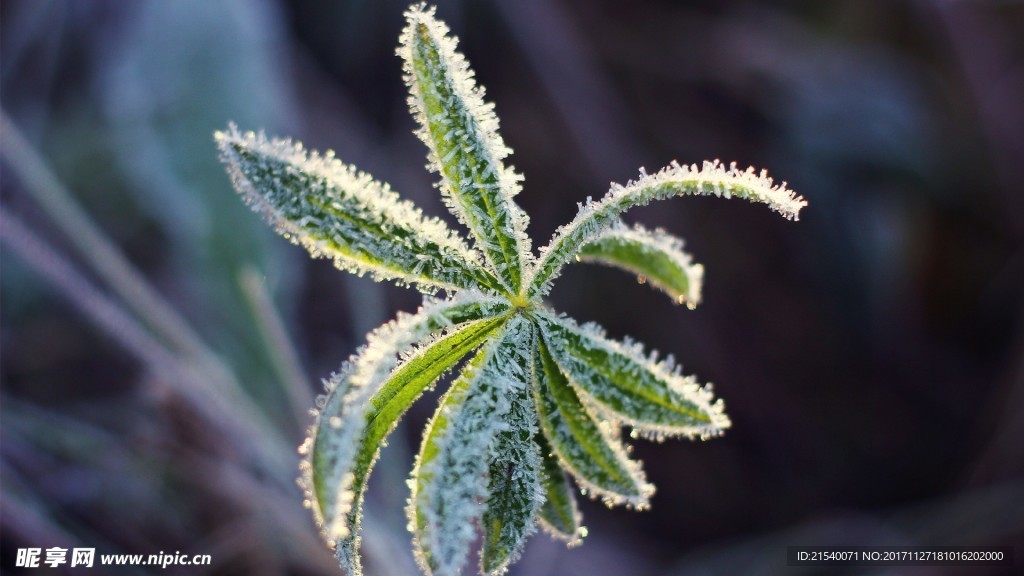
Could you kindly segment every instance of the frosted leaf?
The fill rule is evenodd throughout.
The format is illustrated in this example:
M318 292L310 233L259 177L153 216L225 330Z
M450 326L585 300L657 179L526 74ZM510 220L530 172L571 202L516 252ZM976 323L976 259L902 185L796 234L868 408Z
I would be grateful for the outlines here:
M235 187L252 207L263 214L286 238L304 247L314 256L332 259L338 268L359 274L370 273L376 280L393 279L402 284L416 283L424 291L449 290L472 287L499 289L501 284L480 264L479 254L472 250L439 219L425 217L411 202L403 201L386 185L334 158L332 152L325 155L305 151L301 145L288 140L268 139L261 133L240 132L231 124L226 132L216 132L215 137L222 160L226 165Z
M692 376L683 376L670 359L658 360L655 354L645 355L640 346L629 342L621 343L606 338L602 330L592 324L580 327L566 317L557 318L545 312L538 312L536 316L540 324L544 340L550 347L551 354L585 405L591 403L637 429L656 438L672 435L706 438L719 435L731 425L721 400L714 400L709 387L701 387Z
M481 552L481 571L486 574L504 574L509 565L517 560L527 539L536 529L536 516L545 498L542 485L541 452L534 440L538 432L535 413L529 387L523 386L510 392L511 407L505 419L508 428L498 432L491 450L488 478L488 499L481 523L483 530L483 544Z
M305 503L348 574L361 576L360 543L361 508L367 483L382 446L408 408L444 374L472 356L428 423L410 483L412 491L407 508L418 564L428 573L441 576L459 575L479 528L482 533L481 569L490 574L504 573L538 523L573 546L585 537L570 475L583 494L635 508L645 508L654 490L621 438L622 424L633 426L633 435L710 437L730 426L723 403L672 364L632 343L609 340L596 325L580 326L545 309L541 301L564 265L574 259L618 266L690 307L699 303L703 269L682 250L682 241L663 232L625 226L619 218L629 208L680 195L735 196L762 203L793 220L807 202L761 173L707 161L702 167L675 164L612 190L598 203L588 199L572 222L560 228L537 260L531 252L526 215L514 202L522 178L503 162L510 153L498 133L498 119L446 26L435 17L435 10L421 3L408 9L400 47L412 110L445 203L472 235L472 248L438 219L428 218L385 185L326 154L305 151L300 144L230 128L215 135L222 159L243 198L295 243L349 271L413 285L429 294L442 290L455 296L444 301L428 298L416 315L404 314L370 333L365 344L334 374L316 403L315 420L300 450Z
M618 425L600 425L586 408L550 353L546 335L539 339L534 362L533 390L542 430L559 462L574 476L579 484L590 496L603 498L607 504L625 504L637 508L646 508L654 489L646 480L639 462L630 460L617 436Z
M512 293L519 293L523 267L532 259L529 238L525 232L529 219L512 199L519 191L521 177L501 162L510 152L498 132L498 120L492 105L483 101L484 89L476 85L467 61L456 49L458 39L448 36L448 26L435 18L435 8L419 4L406 11L407 25L401 34L398 52L404 62L405 79L410 91L409 106L420 127L416 133L429 149L429 167L441 176L440 187L447 206L472 233L491 268Z
M554 538L565 541L571 547L581 544L585 528L581 526L582 519L568 475L562 468L561 463L543 434L537 434L536 441L541 451L543 478L544 502L538 512L538 523Z
M370 333L366 344L328 381L326 395L317 401L316 419L300 451L308 455L302 464L301 484L326 541L337 548L339 559L355 574L359 574L358 531L362 491L383 440L405 411L424 389L498 328L503 320L498 315L510 309L506 301L466 291L447 301L428 302L415 315L403 315Z
M796 220L806 201L787 188L785 181L777 186L764 170L757 174L753 168L739 170L734 162L727 167L716 161L704 163L702 167L682 165L674 163L654 174L641 173L640 177L624 186L614 184L608 194L598 202L589 201L582 206L573 221L557 230L549 245L541 249L540 258L531 277L527 295L532 298L546 294L550 287L550 281L559 274L563 266L575 258L582 246L591 241L616 222L621 214L630 208L647 204L652 201L685 195L710 195L740 198L765 204L786 218Z
M682 240L661 230L649 231L639 225L630 227L619 221L600 233L592 240L583 245L579 253L579 259L586 262L600 263L620 268L643 279L643 283L647 283L667 294L674 302L693 308L700 302L703 276L703 266L692 262L692 257L684 251Z
M403 362L394 372L381 391L373 396L366 414L366 429L358 440L359 452L355 460L352 490L355 494L354 507L348 519L350 530L348 536L341 538L338 555L345 566L358 566L360 510L369 475L387 436L393 431L400 418L428 387L499 328L504 319L499 318L478 321L445 336Z
M412 489L408 512L418 562L424 571L435 576L454 576L459 574L475 536L474 524L481 519L488 501L488 471L494 452L497 435L504 431L518 432L519 426L509 415L529 408L521 406L522 393L528 388L526 381L533 335L532 325L519 314L509 318L504 334L480 351L445 395L426 430L410 483Z

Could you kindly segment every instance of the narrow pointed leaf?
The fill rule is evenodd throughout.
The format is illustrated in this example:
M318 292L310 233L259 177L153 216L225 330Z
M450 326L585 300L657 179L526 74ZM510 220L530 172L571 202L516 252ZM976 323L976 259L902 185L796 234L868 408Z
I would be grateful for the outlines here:
M328 393L319 399L316 419L301 450L308 456L302 464L302 484L306 491L308 503L325 539L332 546L338 545L340 558L355 574L359 574L358 543L359 504L367 477L383 440L409 406L423 390L499 327L501 319L495 317L509 309L507 302L463 291L450 301L428 303L415 315L404 315L370 333L367 344L344 365L328 384Z
M584 245L598 237L602 232L617 221L622 213L633 207L647 204L652 201L687 195L713 195L727 198L736 197L765 204L786 218L796 220L806 201L787 188L785 181L776 186L763 170L759 175L752 167L742 172L733 163L727 168L716 161L706 162L702 167L673 164L652 175L642 173L640 178L623 186L616 184L602 200L595 202L589 200L582 206L573 221L558 230L549 245L541 249L541 257L536 267L527 290L528 297L546 294L553 278L557 277L564 265L574 259Z
M408 511L410 522L409 527L413 532L417 562L426 574L443 574L444 553L441 539L433 533L440 528L441 520L438 516L446 510L432 508L432 503L424 493L438 473L439 460L443 459L441 441L445 436L451 434L452 418L458 416L465 404L482 365L488 361L491 350L484 349L477 353L443 397L432 419L428 422L409 484L412 489ZM472 536L472 526L465 530L456 525L449 528L458 531L457 537L462 542L448 545L454 549L450 554L457 557L446 560L450 564L456 565L448 570L456 574L468 550L468 541ZM465 464L472 466L471 477L483 476L483 461L487 448L474 443L466 447L475 449L475 458L466 459ZM477 499L476 494L483 492L484 486L469 486L471 496L461 498L470 503ZM458 506L462 503L455 503L451 506Z
M543 478L543 488L545 499L538 513L539 524L553 537L567 542L570 547L580 544L587 530L581 525L582 517L577 505L573 488L567 474L563 469L558 458L543 434L537 434L536 441L541 450Z
M640 346L628 342L624 344L608 339L600 329L592 324L581 327L566 318L558 318L546 313L538 313L544 341L549 345L551 354L585 405L592 404L643 432L656 437L668 435L698 436L704 438L718 435L730 425L722 400L714 400L709 386L701 388L693 377L683 377L670 359L659 360L653 355L645 355Z
M524 265L531 257L528 236L524 233L529 219L512 199L519 191L521 177L501 163L510 152L498 133L498 120L492 105L483 102L483 89L477 86L465 58L456 51L457 39L448 36L448 27L434 16L435 9L417 5L406 12L408 23L401 36L398 53L404 60L405 78L410 90L410 107L420 126L417 133L429 149L430 168L441 175L441 189L448 207L471 231L488 262L511 293L518 294Z
M482 572L486 574L503 574L511 563L517 560L528 536L536 530L536 517L544 498L542 483L542 466L540 449L534 440L538 432L532 398L528 387L524 386L512 393L510 409L505 419L508 429L498 432L492 451L494 456L489 465L488 501L482 518L483 544L481 555Z
M692 262L692 257L684 251L682 240L661 230L649 231L640 226L629 227L620 221L602 232L593 240L582 246L579 256L582 261L610 265L635 275L638 279L665 293L676 303L685 304L692 309L700 302L704 266Z
M365 417L367 426L358 440L358 451L354 460L351 489L353 505L345 519L349 534L340 538L338 556L346 566L356 566L360 564L358 553L360 545L361 508L369 476L387 437L395 428L400 418L422 394L429 387L445 372L499 329L504 320L498 318L476 321L434 342L399 366L385 384L381 391L372 397Z
M640 463L629 459L624 448L617 437L619 426L614 422L597 423L584 406L549 351L545 336L539 339L534 368L533 390L542 429L553 451L563 466L570 471L584 490L602 498L610 504L627 504L640 508L646 507L654 488L646 482Z
M439 220L425 217L411 202L403 201L387 186L335 159L332 154L307 153L300 144L285 140L268 140L263 134L241 133L232 124L227 132L218 132L215 136L221 155L236 188L253 208L262 213L285 237L307 249L313 256L330 258L341 269L361 274L369 273L376 279L393 279L402 284L415 284L424 291L478 287L498 289L501 283L480 264L479 256Z
M441 404L427 427L410 483L412 490L408 511L418 562L424 571L435 576L454 576L459 574L475 535L474 524L481 519L488 497L488 473L496 434L509 428L506 420L520 391L525 389L532 327L519 315L511 317L502 336L479 352L442 400Z

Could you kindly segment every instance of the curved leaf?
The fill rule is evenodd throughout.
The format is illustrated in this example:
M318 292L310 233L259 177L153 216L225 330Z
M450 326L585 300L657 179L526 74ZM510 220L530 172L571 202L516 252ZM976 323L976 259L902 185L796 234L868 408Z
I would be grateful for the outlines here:
M527 292L529 298L546 294L550 288L550 283L560 272L564 265L576 257L583 245L593 240L606 229L617 221L620 215L630 208L647 204L652 201L687 195L714 195L727 198L734 196L755 202L763 203L786 218L795 220L807 202L787 188L785 182L776 186L763 170L759 175L751 168L741 172L734 163L727 168L718 162L704 162L702 167L681 165L674 163L653 175L642 173L640 178L623 186L615 184L607 195L597 203L589 200L580 209L573 221L558 230L548 246L541 249L541 257L532 275Z
M553 537L567 542L570 547L581 544L587 529L581 525L582 517L577 505L572 485L555 454L543 434L538 434L535 440L540 448L542 458L544 502L538 512L539 523Z
M358 452L354 460L351 490L354 505L347 516L348 534L340 539L339 560L350 567L359 565L361 508L370 473L387 436L394 430L400 418L421 395L432 384L444 373L496 331L505 320L500 318L478 321L440 339L396 369L381 391L372 398L366 414L366 427L358 441Z
M419 5L411 7L406 13L408 23L402 33L398 52L404 61L405 78L410 90L409 106L420 127L417 133L429 149L430 168L441 175L441 189L448 207L471 231L488 262L512 294L519 294L523 266L532 258L528 237L525 233L529 218L512 200L519 190L521 177L501 163L510 152L497 132L498 120L491 105L483 102L483 89L477 86L465 58L456 51L457 39L448 36L448 27L434 17L435 8Z
M426 430L410 483L412 490L408 511L418 563L424 571L435 576L458 575L474 538L474 523L481 519L488 496L487 476L496 434L509 428L506 418L518 401L519 392L525 389L533 327L518 314L508 320L504 334L478 353L445 396Z
M609 422L597 423L586 409L549 352L545 336L539 339L534 366L533 392L543 432L562 465L574 476L584 490L602 498L609 504L626 504L640 508L646 507L655 488L646 482L640 463L629 459L624 448L616 437L619 427L617 423Z
M387 186L335 159L330 151L322 156L315 152L307 153L300 144L285 140L269 140L261 133L242 133L232 124L226 132L216 132L215 139L236 188L253 208L261 212L285 237L307 249L313 256L330 258L341 269L361 274L369 273L377 280L392 279L401 284L413 284L428 292L439 289L478 288L500 289L501 284L479 262L479 257L439 219L425 217L412 203L403 200Z
M718 435L730 425L722 400L714 401L710 386L701 388L693 377L683 377L670 359L660 361L653 355L644 355L640 346L629 343L622 344L606 338L603 332L593 324L580 327L567 318L557 318L541 311L538 315L544 340L549 345L553 357L585 404L592 403L642 432L659 437L666 435L680 435L705 438Z
M682 240L659 229L652 232L638 225L631 228L620 221L602 232L593 240L583 245L578 258L583 261L604 264L616 267L637 276L638 280L649 284L665 293L677 304L686 304L691 310L700 302L703 273L703 265L692 263L692 257L683 250Z
M367 344L332 377L327 394L319 399L316 420L300 450L308 456L302 465L302 484L306 491L308 504L328 543L338 547L339 559L354 573L359 574L358 542L359 508L365 483L384 439L404 412L425 388L498 329L503 320L495 317L510 309L506 301L463 292L451 300L426 304L416 315L404 315L370 333ZM398 353L406 354L396 369ZM441 338L433 335L446 330Z

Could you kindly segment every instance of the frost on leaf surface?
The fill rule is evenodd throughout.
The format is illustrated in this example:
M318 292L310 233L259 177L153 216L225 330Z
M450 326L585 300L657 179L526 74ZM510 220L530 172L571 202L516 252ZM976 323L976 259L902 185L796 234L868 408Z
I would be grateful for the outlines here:
M594 239L583 245L579 254L581 261L605 264L622 269L634 275L640 280L665 293L676 303L685 304L692 309L699 303L703 278L703 265L692 263L692 257L683 250L683 241L662 230L649 231L639 225L631 227L619 221L598 234Z
M334 158L332 154L307 153L300 144L285 140L268 139L261 134L239 132L232 124L227 131L216 133L216 141L236 187L247 202L260 212L290 240L305 247L313 256L331 258L339 268L361 274L369 272L377 279L394 279L402 283L414 283L427 290L479 287L496 289L500 284L480 265L478 255L439 220L425 217L411 202L403 201L386 185Z
M640 462L630 460L618 438L619 428L618 422L600 421L583 404L578 395L552 356L543 337L538 339L534 363L533 390L540 422L545 438L561 465L575 477L580 486L593 496L603 498L608 504L626 504L638 508L645 508L655 488L646 482Z
M522 178L504 162L510 153L498 133L498 120L447 28L425 4L408 9L399 48L418 136L428 147L429 168L440 175L439 189L447 206L469 231L469 244L437 218L428 218L385 185L326 154L305 151L299 143L230 128L214 137L237 191L287 238L348 271L415 286L428 294L416 314L404 314L368 334L366 343L326 382L326 393L317 399L314 422L302 447L301 484L318 527L348 575L361 576L360 528L365 489L381 448L411 405L448 373L460 370L426 427L412 476L407 511L418 563L428 575L459 575L475 542L480 542L480 571L489 574L504 574L538 524L555 537L576 546L586 534L576 502L575 488L610 505L646 508L654 491L620 435L625 425L650 438L716 436L731 425L721 400L668 359L645 353L639 344L610 339L594 324L581 325L548 309L542 300L565 264L577 260L617 266L692 308L700 301L703 270L683 249L682 241L664 231L625 225L619 217L629 208L682 195L734 196L763 204L794 221L806 202L782 184L777 185L765 174L712 162L691 166L675 164L611 190L599 201L588 200L535 258L525 232L529 218L514 202ZM443 301L428 296L442 289L450 297Z
M594 404L601 410L645 433L657 438L667 435L679 435L705 438L718 435L731 425L721 400L714 400L710 387L701 387L693 377L683 376L670 358L659 360L655 354L646 355L639 344L628 342L622 343L606 338L602 330L592 324L580 327L567 318L537 313L544 340L550 345L552 355L584 402Z
M586 531L582 524L582 516L579 511L571 481L543 434L538 434L536 441L541 451L543 474L544 501L538 513L538 523L554 538L565 541L571 546L581 544Z
M520 188L521 177L501 162L511 152L498 133L498 119L491 104L483 101L483 88L477 86L467 61L456 49L457 39L448 36L448 26L434 17L435 9L421 4L406 11L407 25L401 35L398 53L404 60L405 79L410 91L409 106L420 127L417 134L429 149L430 168L441 175L441 191L449 208L471 231L491 267L512 293L519 293L523 267L532 259L529 239L525 232L529 219L513 200Z
M727 167L716 161L705 162L702 166L673 164L652 175L642 172L641 177L625 186L615 184L602 200L595 202L589 199L580 209L574 220L558 229L550 243L540 251L540 258L528 289L529 297L547 294L550 283L560 272L563 266L577 256L582 246L595 239L605 230L616 223L622 213L633 207L645 205L653 201L686 195L713 195L726 198L735 197L766 204L774 211L791 220L798 219L800 209L806 205L806 201L787 188L785 181L777 186L764 170L757 174L753 168L739 170L734 163Z
M503 334L480 352L446 394L426 430L410 483L412 490L408 511L418 561L425 572L437 576L458 575L474 539L474 526L482 517L488 501L488 473L497 435L502 432L516 432L521 424L508 415L523 409L520 405L527 386L527 372L533 335L533 326L519 314L509 319Z
M510 308L506 301L466 291L449 300L426 303L415 315L404 315L372 332L363 347L328 381L326 394L319 399L316 419L302 448L307 458L303 463L301 483L306 491L309 504L326 540L334 546L341 540L348 546L358 546L359 503L365 482L383 440L414 399L428 386L500 325L494 318Z
M354 476L351 489L354 495L352 508L346 519L348 534L341 538L337 551L338 559L354 573L358 575L360 564L359 552L360 540L361 507L370 472L388 435L393 431L399 419L423 393L430 386L461 359L501 328L503 318L486 318L451 330L406 357L370 401L365 417L365 429L358 440L358 450L354 463Z
M507 428L498 432L491 450L488 479L488 498L482 520L483 540L481 555L482 572L489 574L504 573L509 565L519 557L527 537L535 531L537 513L545 498L542 485L542 466L540 449L535 440L538 430L529 386L523 385L509 391L510 408L506 418ZM527 366L525 370L527 379L531 368Z

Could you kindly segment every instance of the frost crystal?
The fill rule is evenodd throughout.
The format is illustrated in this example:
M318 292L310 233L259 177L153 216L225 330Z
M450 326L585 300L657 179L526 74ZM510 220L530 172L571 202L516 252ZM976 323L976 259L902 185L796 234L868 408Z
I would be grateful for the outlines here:
M640 225L629 227L620 221L601 232L591 241L583 245L579 255L579 260L604 264L620 268L635 275L644 282L664 292L677 304L686 304L691 310L700 302L703 277L703 265L692 263L692 257L683 250L683 241L662 230L648 231Z
M448 36L448 27L434 17L435 9L420 4L406 11L408 24L402 33L398 53L404 61L405 80L410 89L409 106L420 127L416 133L429 149L430 169L442 175L441 189L448 206L473 233L489 262L511 291L519 292L522 266L531 259L529 238L525 232L529 219L513 200L520 188L521 177L500 162L511 152L498 133L499 122L492 105L483 101L484 90L476 85L469 64L456 49L458 39Z
M529 218L514 202L522 178L502 162L510 153L498 133L498 119L446 26L436 18L434 9L421 4L408 9L400 46L411 108L447 206L469 231L472 247L437 218L428 218L387 186L326 154L305 151L299 143L230 128L214 136L235 188L289 240L351 272L413 285L428 294L422 307L371 331L366 342L330 379L316 403L315 420L303 445L300 484L321 533L349 575L361 576L360 525L365 488L383 444L413 403L452 370L462 367L426 428L411 479L407 512L418 563L428 575L459 575L479 531L481 538L480 570L487 574L503 574L539 525L574 547L586 536L573 489L609 504L646 509L655 490L621 438L622 426L631 426L633 437L714 437L731 426L720 399L673 363L631 341L612 341L596 324L581 325L548 309L541 300L565 264L577 260L617 266L691 308L700 302L704 268L683 251L682 241L666 232L622 224L619 216L631 207L680 195L735 196L764 204L793 220L806 201L764 175L711 161L700 167L675 164L622 186L615 185L602 201L590 201L535 257L525 232ZM443 289L446 300L428 296Z
M388 186L326 154L306 153L301 145L287 140L269 140L261 133L240 133L232 124L226 132L217 132L215 139L235 185L246 201L263 214L286 238L305 247L313 256L331 258L339 268L361 274L370 272L376 280L395 279L402 283L417 283L426 290L498 286L493 277L480 266L478 255L437 218L425 218L413 204L401 200Z
M409 507L410 525L416 537L417 556L422 568L431 574L458 575L474 536L473 524L488 508L488 462L493 462L493 452L502 444L497 437L505 432L514 436L524 432L522 417L527 408L521 405L526 389L533 334L532 325L520 315L509 320L503 336L478 355L462 378L451 387L427 429L411 482L413 490ZM502 454L513 468L531 466L536 470L538 461L527 453L516 458L516 454ZM533 507L525 512L531 519L521 531L532 525ZM532 493L528 497L532 503L536 497Z
M559 274L562 267L576 256L584 245L598 238L603 231L617 222L620 215L630 208L645 205L652 201L685 195L712 195L728 198L735 197L766 204L772 209L788 219L797 220L801 209L806 205L806 201L787 188L785 181L777 186L764 170L758 173L752 168L740 171L734 162L727 168L717 160L704 162L703 166L672 164L652 176L641 171L641 177L625 186L615 184L600 202L589 200L580 209L574 220L558 229L550 243L540 250L540 257L530 283L528 293L530 297L546 294L550 287L550 282Z
M399 395L394 388L400 388L408 405L428 386L497 327L496 316L508 310L508 302L464 291L448 301L426 303L415 315L402 315L372 332L367 339L367 344L354 354L326 384L326 394L316 403L320 407L304 448L307 458L303 463L300 483L306 491L316 520L328 542L333 545L342 540L339 554L348 554L358 543L359 510L351 505L361 500L363 488L380 448L379 442L392 430L405 410L400 406L396 413L387 414L388 402ZM450 361L451 349L462 354ZM353 555L352 564L358 564L358 557Z

